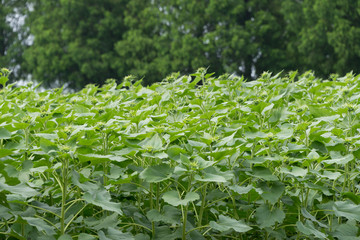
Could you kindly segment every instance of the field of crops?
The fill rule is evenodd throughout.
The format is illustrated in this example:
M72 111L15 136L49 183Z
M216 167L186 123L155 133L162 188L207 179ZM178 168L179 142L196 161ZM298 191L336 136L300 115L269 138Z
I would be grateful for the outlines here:
M202 69L190 76L173 75L160 82L146 88L129 76L119 85L111 79L102 87L90 85L76 93L63 93L62 88L38 92L33 84L21 87L6 85L8 72L1 72L0 83L4 85L0 92L0 239L59 239L99 240L193 239L335 239L344 240L359 239L360 205L360 130L360 76L349 74L343 77L333 75L329 80L318 79L310 72L300 75L293 71L284 77L265 73L255 81L246 82L241 78L224 75L216 78Z

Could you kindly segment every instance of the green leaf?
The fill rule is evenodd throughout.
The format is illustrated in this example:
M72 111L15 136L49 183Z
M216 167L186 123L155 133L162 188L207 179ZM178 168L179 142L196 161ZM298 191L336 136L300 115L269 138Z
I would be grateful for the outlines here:
M44 138L40 138L40 146L42 150L46 153L52 152L53 151L57 151L58 149L57 145L53 142L49 140Z
M38 137L39 137L49 140L53 140L58 139L58 135L57 134L41 133L35 133L34 135Z
M122 162L127 160L127 158L121 156L111 155L92 154L78 154L79 161L81 162L85 162L90 161L94 164L97 164L107 162L109 161Z
M104 217L103 217L98 220L97 220L93 218L86 218L84 221L85 225L89 228L96 230L106 229L110 227L116 227L119 223L119 215L116 213L114 213L108 216Z
M3 128L0 128L0 139L10 139L12 135L11 132L10 133L7 129Z
M327 235L317 230L311 221L307 220L306 219L305 226L302 222L298 221L297 220L296 226L299 231L307 236L313 235L318 238L322 239L326 239Z
M163 200L173 206L177 206L182 205L184 206L191 202L198 200L200 198L198 194L194 192L188 192L185 197L186 198L181 199L177 191L173 190L168 192L167 192L162 196Z
M154 183L160 182L170 178L172 174L174 169L169 166L168 164L162 163L163 164L148 167L141 172L139 176L142 179L146 180L147 182Z
M4 87L8 80L9 80L8 77L2 76L0 76L0 84Z
M66 234L62 235L57 239L60 240L72 240L72 237L70 235Z
M246 187L234 185L230 186L229 185L229 189L230 189L239 194L246 194L252 190L253 188L253 186L251 185L246 186Z
M210 227L221 232L227 231L231 229L232 229L237 232L242 233L246 232L252 229L251 227L246 224L242 221L238 221L229 217L223 215L219 215L219 218L218 222L210 221Z
M37 195L38 193L36 190L28 186L24 183L12 186L0 182L0 189L5 190L11 192L9 193L17 194L24 197L25 198L29 198Z
M315 105L310 105L309 107L308 105L310 113L316 118L327 116L330 116L335 115L334 111L333 111L329 108L320 107Z
M96 237L93 236L89 234L84 233L80 233L78 237L78 240L96 240Z
M110 201L111 197L109 193L104 189L100 190L90 190L84 194L83 199L89 203L93 204L102 208L105 210L107 210L115 212L121 215L123 214L121 210L121 204L119 203L115 203Z
M147 138L138 144L142 147L142 148L148 150L152 150L156 151L157 150L161 150L163 145L162 140L158 134L154 134L151 138Z
M178 160L180 157L181 152L183 154L187 152L182 148L176 145L173 145L171 146L167 149L167 153L169 157L173 160Z
M107 237L113 240L134 240L134 238L132 234L128 232L124 233L114 228L110 227L107 230Z
M360 206L349 201L338 201L334 203L333 208L335 215L339 217L344 217L350 220L353 220L360 221Z
M153 209L146 213L147 218L151 221L156 222L162 222L175 225L176 224L180 224L181 214L181 212L176 208L172 206L166 205L163 208L163 214L160 213L157 209Z
M237 132L237 131L235 132L231 135L223 138L214 146L217 147L221 147L226 145L230 146L234 144L232 143L235 135Z
M341 194L344 198L348 198L349 199L354 203L358 205L360 204L360 196L352 192L342 192Z
M328 228L328 226L324 224L317 220L315 216L311 215L306 209L307 208L302 207L301 210L302 215L306 218L307 218L313 222L317 223L320 226L324 228Z
M209 167L205 169L200 172L204 174L202 176L196 175L195 176L195 180L203 182L226 182L233 177L232 173L228 172L222 172L218 170L214 167Z
M14 151L9 149L0 149L0 158L13 154Z
M257 221L260 225L260 228L264 228L273 226L277 223L281 224L285 218L285 214L282 209L277 208L270 210L267 204L264 204L262 205L256 209L256 213L255 214Z
M31 217L23 217L24 221L25 219L29 225L36 227L38 231L42 231L46 232L47 235L53 235L55 234L55 230L53 226L51 226L46 222L43 219Z
M353 154L348 154L344 156L341 156L341 154L337 152L330 152L331 156L331 160L326 160L322 161L323 163L330 164L335 164L344 165L353 160L354 158Z
M263 192L261 195L263 199L268 201L272 204L275 204L282 195L285 190L285 185L281 182L273 182L269 188L266 183L263 183L259 185Z
M276 134L277 138L281 140L287 139L292 137L293 135L294 129L290 127L292 126L286 125L284 123L284 126L281 126L281 131Z
M191 140L188 140L188 142L191 146L201 148L206 148L208 145L202 142L195 141Z
M258 177L268 181L277 181L278 179L277 177L273 175L271 171L267 168L262 166L257 166L252 168L253 171L252 176Z
M357 232L358 234L358 227L349 223L345 224L341 224L335 228L335 233L332 235L338 239L345 240L358 240L359 238Z

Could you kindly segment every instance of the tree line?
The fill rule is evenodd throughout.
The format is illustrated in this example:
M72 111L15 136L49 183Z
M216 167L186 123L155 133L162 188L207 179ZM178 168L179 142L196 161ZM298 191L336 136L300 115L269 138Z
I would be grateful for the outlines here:
M190 73L201 67L207 67L209 72L237 74L249 79L258 75L264 71L276 72L294 70L304 71L313 70L317 76L326 77L331 73L344 74L350 71L359 72L360 66L360 1L348 0L174 0L30 0L1 0L0 13L0 65L14 70L13 76L20 79L29 76L49 86L67 83L71 88L78 89L89 83L101 84L108 78L122 79L127 75L132 74L144 79L145 84L160 81L172 72Z

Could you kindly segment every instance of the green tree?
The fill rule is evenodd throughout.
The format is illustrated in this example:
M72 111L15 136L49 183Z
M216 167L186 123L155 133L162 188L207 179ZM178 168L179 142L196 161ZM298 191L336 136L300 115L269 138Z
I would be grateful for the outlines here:
M117 60L114 49L114 45L117 40L121 39L124 31L123 20L123 11L122 7L125 1L117 0L105 0L101 1L93 0L56 0L52 1L40 0L33 0L34 10L29 12L26 24L34 38L33 43L24 50L24 61L21 66L28 72L32 74L33 78L43 81L47 86L53 86L67 82L70 87L78 89L88 83L103 83L105 79L112 78L117 76L117 72L114 68L113 62Z
M164 19L164 14L160 9L161 7L157 1L131 0L124 7L124 23L126 30L123 35L123 38L116 42L115 49L118 59L114 64L118 72L118 76L123 77L126 75L131 74L135 75L143 79L143 84L149 84L153 82L160 81L168 74L172 71L171 66L171 59L169 55L169 48L170 44L169 39L169 33L167 27L167 23Z
M27 24L34 39L34 43L25 50L23 68L35 78L51 85L58 83L69 82L71 87L78 88L88 83L101 83L107 78L122 78L128 74L134 74L144 79L145 85L161 80L171 72L191 73L201 66L209 67L209 71L219 74L226 72L242 74L249 78L256 71L271 70L278 71L282 70L284 55L281 51L282 18L279 12L280 1L240 0L223 0L191 1L187 0L123 1L108 0L104 1L67 0L55 1L33 0L34 10L29 13ZM269 68L270 63L274 64Z
M10 24L11 19L9 18L11 13L13 13L14 5L13 1L5 0L1 0L0 11L0 66L5 67L10 67L11 59L9 55L9 51L11 47L16 39L16 35L13 30Z
M287 44L287 48L289 55L289 59L295 60L293 66L302 71L312 69L319 75L325 77L332 73L344 74L352 70L359 72L360 68L357 63L360 59L360 45L357 43L360 38L360 1L346 0L311 0L297 1L285 0L282 5L282 9L286 24L286 35L291 39Z

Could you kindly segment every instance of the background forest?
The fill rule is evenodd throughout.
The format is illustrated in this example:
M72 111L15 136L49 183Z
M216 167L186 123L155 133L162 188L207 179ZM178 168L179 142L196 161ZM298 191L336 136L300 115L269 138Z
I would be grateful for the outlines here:
M20 79L33 78L49 87L66 83L70 88L79 89L89 83L102 84L108 78L122 79L127 75L132 74L143 79L144 85L160 81L172 72L179 71L183 74L194 72L198 67L209 67L208 72L225 73L243 75L248 79L257 77L264 71L278 72L298 69L299 71L314 70L317 76L326 77L333 72L342 75L349 71L360 72L360 0L201 0L100 0L1 0L0 11L0 66L7 67L13 70L12 78Z

